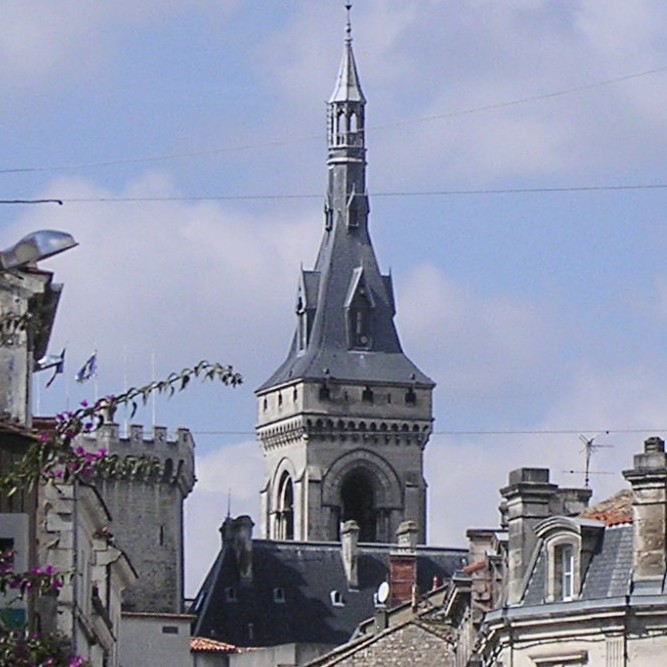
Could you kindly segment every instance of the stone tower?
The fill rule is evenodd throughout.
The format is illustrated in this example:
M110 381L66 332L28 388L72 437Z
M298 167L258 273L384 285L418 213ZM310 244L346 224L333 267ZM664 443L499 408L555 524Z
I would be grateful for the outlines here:
M360 527L359 541L392 542L400 522L411 519L418 523L420 541L425 542L426 508L426 485L423 474L423 452L432 430L432 380L419 370L403 352L394 322L395 308L391 276L381 274L370 239L368 227L369 205L366 186L365 101L355 63L348 15L342 61L333 93L328 103L328 185L324 209L324 233L314 270L301 270L296 297L296 331L286 360L256 392L258 403L257 432L266 465L265 485L262 489L262 535L268 539L339 540L341 523L354 519Z
M194 486L194 445L189 429L178 429L175 439L169 439L165 427L154 427L153 432L145 434L141 426L131 424L128 437L121 437L117 423L104 423L86 444L86 448L103 447L111 454L122 458L143 456L159 459L159 470L148 475L140 474L96 479L96 485L112 517L111 530L116 544L126 552L138 575L138 582L123 593L123 611L182 613L184 593L184 542L183 509L184 500Z

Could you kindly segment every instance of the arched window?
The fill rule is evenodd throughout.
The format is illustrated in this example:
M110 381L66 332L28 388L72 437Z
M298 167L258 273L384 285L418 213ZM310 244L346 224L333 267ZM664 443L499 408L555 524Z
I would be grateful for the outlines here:
M288 473L284 472L280 479L278 494L277 521L277 539L286 540L294 540L294 498L292 481Z
M375 496L371 479L364 470L357 470L349 474L344 480L341 488L342 522L355 520L360 527L359 541L366 542L375 542L377 538L377 519L375 507Z

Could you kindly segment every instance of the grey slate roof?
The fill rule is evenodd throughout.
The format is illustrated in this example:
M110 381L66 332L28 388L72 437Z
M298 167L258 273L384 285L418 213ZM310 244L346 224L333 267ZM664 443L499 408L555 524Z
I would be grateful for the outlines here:
M349 639L359 622L372 616L375 611L373 596L379 585L388 578L389 552L393 545L359 545L358 567L359 591L348 591L339 543L278 542L267 540L253 540L253 576L251 584L243 585L239 582L239 571L232 548L222 548L190 610L198 616L192 636L208 637L240 646L271 646L294 642L339 645ZM465 562L467 550L418 547L417 566L419 590L429 591L434 577L449 579ZM337 591L343 596L344 606L334 606L331 600L331 591ZM237 601L226 600L225 589L235 588ZM275 602L274 591L278 587L284 592L284 602Z
M337 82L330 102L330 119L355 117L361 125L356 131L342 130L329 137L329 183L326 201L330 211L314 270L302 272L299 283L299 297L309 317L309 341L304 351L299 349L298 332L294 337L286 359L270 378L257 389L257 393L297 379L328 379L366 383L385 383L434 387L434 382L414 365L403 352L394 322L395 309L391 276L381 274L368 232L368 205L365 181L364 105L365 99L361 90L347 23L348 32ZM355 285L362 281L371 306L370 318L370 342L367 349L350 349L348 338L348 310Z

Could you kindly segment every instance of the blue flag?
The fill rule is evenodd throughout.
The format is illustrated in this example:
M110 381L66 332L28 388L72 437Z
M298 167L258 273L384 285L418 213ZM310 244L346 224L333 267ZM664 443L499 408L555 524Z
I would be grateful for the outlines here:
M37 372L51 368L53 368L53 374L44 387L49 388L58 374L62 374L64 370L65 356L66 349L64 347L60 354L61 355L45 355L35 363L34 371Z
M75 377L76 381L80 383L84 382L93 377L95 377L97 369L96 350L86 361L79 371L76 373Z

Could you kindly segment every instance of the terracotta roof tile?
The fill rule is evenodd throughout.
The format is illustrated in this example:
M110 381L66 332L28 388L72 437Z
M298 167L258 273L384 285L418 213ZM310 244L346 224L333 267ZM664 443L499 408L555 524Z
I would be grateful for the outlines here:
M612 526L631 523L633 519L632 510L632 492L629 490L623 490L608 499L602 501L582 512L581 516L585 518L601 521L607 526Z
M224 642L202 637L192 637L190 643L190 650L194 652L226 653L237 653L238 649L232 645Z

